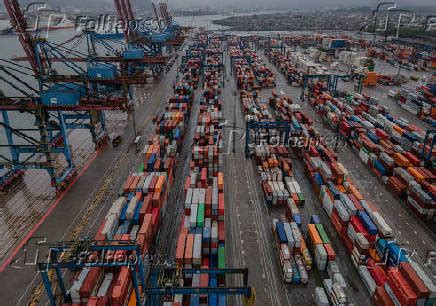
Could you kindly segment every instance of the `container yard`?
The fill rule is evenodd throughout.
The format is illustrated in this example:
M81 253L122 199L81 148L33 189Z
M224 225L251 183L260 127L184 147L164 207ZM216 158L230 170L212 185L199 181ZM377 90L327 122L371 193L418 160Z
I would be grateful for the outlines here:
M322 305L436 305L436 129L436 43L399 35L407 30L400 17L394 35L386 29L371 32L369 25L353 32L361 18L375 25L382 13L413 13L394 2L378 4L370 20L358 12L348 31L323 31L322 19L339 18L340 10L297 15L289 24L318 24L318 31L310 27L300 31L235 31L244 25L210 31L210 16L175 18L170 4L152 2L147 13L139 4L115 0L109 11L130 27L120 31L83 30L60 41L49 35L45 40L28 28L34 21L33 12L15 0L4 0L4 14L12 26L7 37L16 41L15 56L0 50L0 107L2 112L0 158L0 227L4 234L0 244L0 295L7 305ZM263 15L240 14L241 21L251 17L249 24L274 28L274 12ZM131 26L146 13L156 25ZM236 19L223 17L216 24L233 24ZM428 23L433 20L417 13L417 20ZM194 17L209 22L207 30Z

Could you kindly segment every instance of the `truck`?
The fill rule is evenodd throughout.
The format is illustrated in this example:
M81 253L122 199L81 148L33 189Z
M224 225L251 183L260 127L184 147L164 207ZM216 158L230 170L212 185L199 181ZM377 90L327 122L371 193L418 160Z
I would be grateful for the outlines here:
M282 272L284 282L288 283L292 283L293 279L293 271L291 261L291 255L286 235L284 228L284 224L277 219L273 219L272 229L272 233L274 238L276 251L277 251L278 258Z

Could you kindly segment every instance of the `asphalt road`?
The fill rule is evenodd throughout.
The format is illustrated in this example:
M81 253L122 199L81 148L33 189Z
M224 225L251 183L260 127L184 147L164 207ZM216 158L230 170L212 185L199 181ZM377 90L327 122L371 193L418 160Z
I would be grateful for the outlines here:
M229 153L226 157L225 172L226 186L230 187L226 195L227 210L226 217L228 237L234 242L233 246L228 252L228 260L232 261L235 266L247 266L249 270L249 283L256 289L256 305L309 305L314 304L314 291L316 286L322 286L322 279L328 278L327 273L314 270L309 272L309 285L290 285L284 283L271 231L272 218L278 218L285 213L284 207L269 208L266 204L261 187L259 177L253 160L245 158L244 150L245 138L241 139L239 135L234 132L235 142L235 153L231 153L233 142L230 136L235 116L237 131L245 132L245 124L238 95L234 96L236 85L233 77L229 76L230 80L224 90L224 114L227 120L226 144ZM358 305L368 304L369 297L365 288L346 253L345 248L340 240L312 189L310 182L305 175L302 163L297 160L293 160L296 177L301 186L307 202L300 210L303 220L302 232L305 236L305 228L312 214L320 215L322 222L325 226L329 236L332 240L342 272L348 283L357 289L348 291L351 301ZM287 85L283 78L279 78L276 90L288 90ZM261 96L267 98L272 90L266 89L261 91ZM258 51L259 56L263 51Z
M382 212L387 222L392 228L401 245L415 255L411 257L419 262L425 262L427 251L434 248L436 240L436 233L434 225L430 225L417 218L404 202L393 195L381 182L358 157L356 152L348 145L338 148L339 160L349 172L350 177L356 184L361 191L365 198L372 200L376 203ZM295 102L301 104L303 112L311 116L314 120L314 125L322 136L335 136L335 133L326 125L322 121L320 117L307 102L301 102L299 99L302 89L287 85L285 78L271 63L270 66L277 75L277 91L281 90L286 94L291 96ZM396 112L401 113L406 112L396 104L390 103L389 98L385 97L379 101L383 104L388 102L393 112L395 107L401 109ZM362 93L366 93L368 89L364 88ZM267 62L266 56L262 58Z

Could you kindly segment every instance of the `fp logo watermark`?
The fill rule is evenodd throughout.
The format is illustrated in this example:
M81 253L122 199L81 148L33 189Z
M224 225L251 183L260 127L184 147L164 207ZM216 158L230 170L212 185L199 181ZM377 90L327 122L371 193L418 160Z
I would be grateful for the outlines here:
M24 17L30 11L36 11L36 16L35 21L33 27L26 29L35 32L42 32L41 38L45 36L47 40L49 32L54 26L58 25L59 22L64 19L66 15L56 11L49 9L46 2L30 2L23 11Z

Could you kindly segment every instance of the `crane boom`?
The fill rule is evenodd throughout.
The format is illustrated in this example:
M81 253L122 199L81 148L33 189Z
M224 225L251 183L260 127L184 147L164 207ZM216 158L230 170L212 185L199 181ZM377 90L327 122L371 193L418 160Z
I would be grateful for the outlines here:
M36 51L34 41L30 34L27 30L27 23L25 18L20 8L17 0L4 0L5 7L9 15L12 28L14 28L19 38L19 40L25 52L33 71L34 71L35 76L44 72L39 70L37 58L35 52Z

